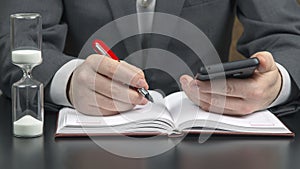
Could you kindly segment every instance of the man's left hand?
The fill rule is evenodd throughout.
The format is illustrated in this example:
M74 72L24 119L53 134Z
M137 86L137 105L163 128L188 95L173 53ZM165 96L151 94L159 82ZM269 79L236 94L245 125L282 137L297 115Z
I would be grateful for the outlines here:
M282 78L273 58L272 54L268 52L260 52L253 55L252 57L255 57L259 59L260 63L258 68L250 78L242 79L238 79L234 78L226 79L226 83L220 79L218 80L213 80L213 82L207 81L200 81L193 78L187 75L183 75L180 79L181 84L184 91L189 98L192 101L203 109L207 111L211 111L217 113L222 113L230 115L246 115L254 112L260 110L266 109L277 97L280 91L282 83ZM211 83L225 83L220 87L211 87ZM221 86L219 85L212 85L215 86Z

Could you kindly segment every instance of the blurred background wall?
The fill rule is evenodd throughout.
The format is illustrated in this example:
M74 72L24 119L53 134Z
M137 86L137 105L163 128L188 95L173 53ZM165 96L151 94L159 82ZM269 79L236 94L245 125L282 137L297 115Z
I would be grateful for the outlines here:
M235 20L233 32L232 41L230 52L230 60L239 60L244 58L241 54L237 52L236 47L236 45L237 41L243 32L243 28L241 24L238 20L237 17ZM299 2L300 4L300 0L296 0Z

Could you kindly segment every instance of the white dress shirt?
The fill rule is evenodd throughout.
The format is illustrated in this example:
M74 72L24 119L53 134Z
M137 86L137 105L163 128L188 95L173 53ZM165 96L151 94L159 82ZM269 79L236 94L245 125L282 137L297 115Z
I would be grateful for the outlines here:
M50 90L50 96L52 100L55 104L72 107L72 106L68 100L67 95L67 84L70 77L72 73L80 64L85 61L82 59L75 59L68 62L61 67L55 74L51 83ZM291 92L291 80L289 75L287 71L284 67L277 63L276 63L279 70L282 76L282 87L280 92L278 96L269 107L272 107L286 102ZM137 14L145 12L154 12L156 3L156 0L137 0L136 5ZM146 18L142 18L138 14L138 24L140 32L151 32L152 28L153 19L153 15L147 15Z

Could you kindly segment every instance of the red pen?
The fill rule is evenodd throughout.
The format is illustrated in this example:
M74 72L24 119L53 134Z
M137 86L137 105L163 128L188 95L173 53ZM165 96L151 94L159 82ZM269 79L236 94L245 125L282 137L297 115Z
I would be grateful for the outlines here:
M102 41L101 40L95 39L93 42L93 48L95 52L101 55L104 55L113 59L119 61L119 59L107 45ZM146 89L142 88L139 88L136 90L148 100L152 102L154 102L153 98L152 97L148 91Z

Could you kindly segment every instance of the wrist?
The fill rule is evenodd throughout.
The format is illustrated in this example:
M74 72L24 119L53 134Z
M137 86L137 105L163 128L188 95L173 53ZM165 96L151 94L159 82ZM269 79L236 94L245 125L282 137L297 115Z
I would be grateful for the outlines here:
M73 105L73 100L72 97L73 99L72 95L73 97L72 93L71 80L72 82L73 73L72 73L69 78L67 84L66 90L66 94L67 98L71 105Z
M54 103L58 105L68 106L72 107L71 103L69 102L68 98L72 100L72 95L68 94L70 93L68 92L72 90L72 84L71 80L72 80L71 76L73 73L73 71L85 60L77 59L73 59L62 66L55 74L52 80L50 87L50 96L53 102ZM69 89L68 87L69 85Z
M281 85L278 93L276 97L273 101L268 107L269 108L285 103L288 99L291 94L291 79L288 72L287 71L283 66L278 63L276 63L281 79L280 78Z

